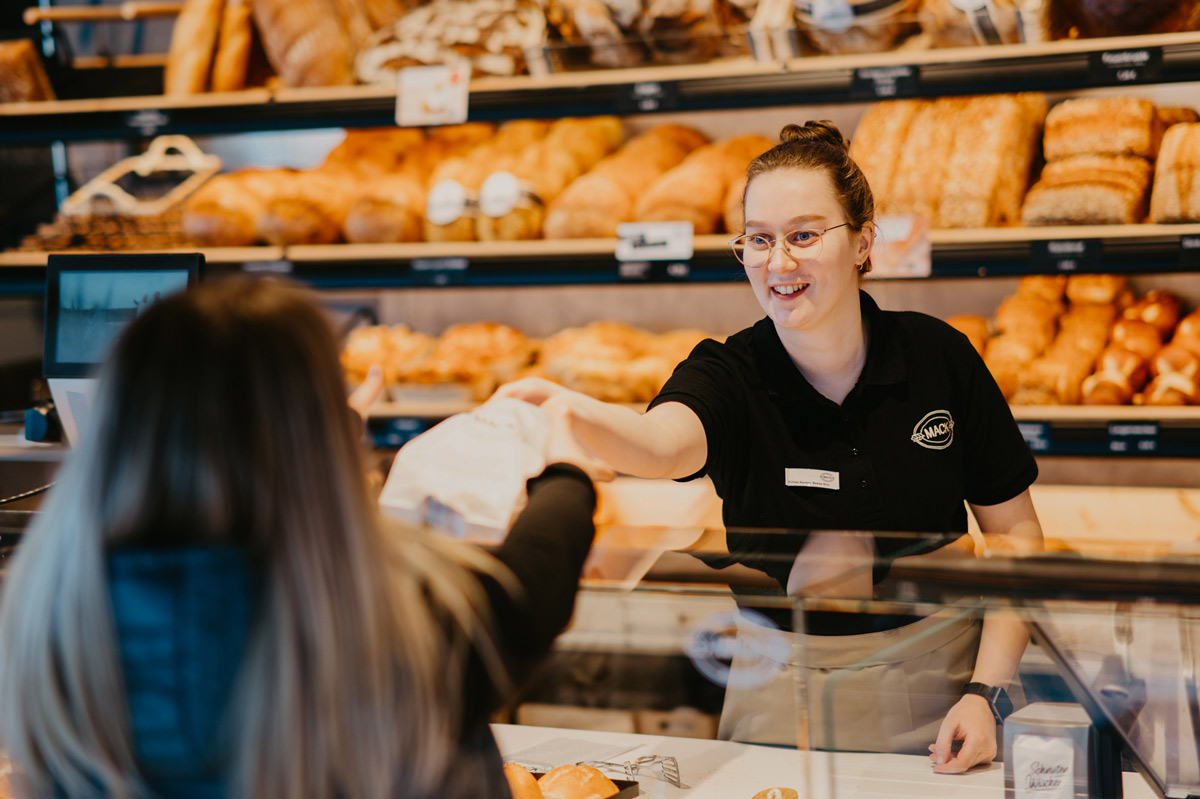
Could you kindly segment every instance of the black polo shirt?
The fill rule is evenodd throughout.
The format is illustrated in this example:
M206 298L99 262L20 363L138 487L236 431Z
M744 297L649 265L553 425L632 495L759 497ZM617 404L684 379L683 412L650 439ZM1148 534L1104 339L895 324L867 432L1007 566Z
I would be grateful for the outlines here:
M862 314L868 322L869 344L864 368L855 386L840 406L817 392L791 361L772 322L766 318L722 342L702 341L676 370L650 406L678 401L695 411L707 433L708 459L704 468L688 480L708 473L722 499L726 527L785 528L966 533L967 517L964 502L990 506L1014 498L1034 482L1038 468L996 383L967 338L942 321L916 312L883 312L869 295L860 291ZM764 569L785 584L790 563ZM876 543L882 557L899 555L881 538ZM738 547L731 534L730 551Z

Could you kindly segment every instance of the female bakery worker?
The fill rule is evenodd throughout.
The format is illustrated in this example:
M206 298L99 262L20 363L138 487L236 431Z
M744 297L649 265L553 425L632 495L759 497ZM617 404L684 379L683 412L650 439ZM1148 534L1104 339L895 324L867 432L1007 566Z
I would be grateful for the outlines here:
M347 410L335 340L319 308L302 291L277 282L233 278L155 303L124 332L105 368L94 423L7 571L0 617L0 740L38 797L218 797L507 799L509 795L486 719L568 620L582 563L592 541L593 486L575 462L591 467L562 425L551 441L546 472L530 482L529 503L494 559L418 530L384 525L369 494L357 447L362 422Z
M766 318L722 343L704 341L680 366L644 415L575 394L543 381L522 381L501 389L502 394L569 407L575 434L589 452L624 474L683 479L709 474L724 502L726 527L750 527L943 532L966 531L966 500L984 533L1026 536L1037 546L1042 534L1027 490L1037 475L1036 465L995 382L966 338L942 322L921 314L883 312L859 286L871 263L874 205L870 188L837 128L825 121L784 127L779 144L750 164L744 202L746 232L732 242ZM961 771L996 757L996 731L990 689L1008 686L1028 639L1019 621L992 616L984 620L981 643L968 646L965 666L928 659L906 670L908 695L856 708L864 733L895 724L879 747L896 751L929 750L939 772ZM829 640L831 654L875 653L904 634L893 629ZM962 649L964 638L926 621L913 640L944 639L937 651ZM723 736L756 738L754 708L740 730L722 720ZM805 572L801 562L781 583ZM952 755L953 740L962 740L961 751Z

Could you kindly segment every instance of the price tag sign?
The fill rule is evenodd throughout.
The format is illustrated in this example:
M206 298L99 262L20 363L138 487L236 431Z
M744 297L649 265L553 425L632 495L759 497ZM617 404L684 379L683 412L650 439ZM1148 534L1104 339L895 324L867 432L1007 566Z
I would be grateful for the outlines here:
M687 282L690 278L690 265L686 262L669 262L632 261L618 263L618 282Z
M1200 271L1200 236L1183 236L1180 241L1180 255L1179 266L1181 270L1188 271Z
M657 222L653 223L625 223L618 225L617 231L619 238L615 252L616 260L623 262L660 261L686 261L692 258L694 251L694 225L690 222Z
M616 105L619 113L653 113L677 109L679 104L678 83L670 81L642 82L619 86Z
M1018 422L1018 429L1032 451L1036 453L1049 451L1051 444L1049 424L1041 422Z
M877 100L916 96L919 92L919 68L915 66L888 66L886 67L874 67L856 68L853 73L850 94L853 99Z
M135 130L144 137L151 137L157 135L159 131L170 124L170 117L168 113L155 109L143 109L126 114L125 123L128 128Z
M1157 423L1149 422L1138 422L1136 423L1109 423L1108 428L1108 450L1113 453L1128 454L1145 454L1157 452L1158 447L1158 436L1159 428Z
M1078 272L1099 272L1102 264L1102 245L1098 239L1074 239L1072 240L1031 241L1030 260L1031 272L1041 274L1070 274Z
M268 261L246 262L242 264L242 271L246 273L290 274L295 270L292 261L282 260L276 261Z
M1158 82L1162 74L1163 52L1161 47L1141 48L1089 53L1089 76L1093 84L1102 86Z
M465 285L467 281L469 263L468 259L459 257L437 258L415 259L411 262L411 275L414 286L436 286Z
M465 63L449 65L406 67L399 71L395 120L398 126L404 127L458 124L467 121L470 72L470 66Z

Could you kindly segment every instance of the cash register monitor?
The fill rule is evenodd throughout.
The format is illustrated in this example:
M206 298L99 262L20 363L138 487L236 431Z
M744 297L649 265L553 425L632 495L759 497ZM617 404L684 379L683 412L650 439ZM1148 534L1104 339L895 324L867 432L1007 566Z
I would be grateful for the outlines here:
M87 425L89 410L95 394L96 371L124 326L157 301L198 283L205 258L200 254L51 254L47 262L45 301L44 371L68 442L77 444L81 432Z

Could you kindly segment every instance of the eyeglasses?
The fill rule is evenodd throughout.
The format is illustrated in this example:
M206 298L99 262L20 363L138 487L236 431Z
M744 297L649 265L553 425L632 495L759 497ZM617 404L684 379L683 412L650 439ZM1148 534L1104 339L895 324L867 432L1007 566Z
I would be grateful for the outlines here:
M744 234L735 238L729 242L734 254L743 265L749 268L760 268L769 263L777 240L767 234ZM799 229L788 232L783 238L785 254L799 258L795 251L803 251L803 258L812 259L819 257L824 234L832 230L849 225L849 223L844 223L824 229Z

